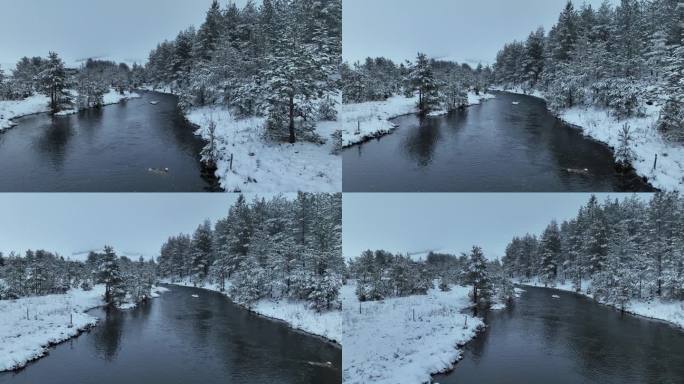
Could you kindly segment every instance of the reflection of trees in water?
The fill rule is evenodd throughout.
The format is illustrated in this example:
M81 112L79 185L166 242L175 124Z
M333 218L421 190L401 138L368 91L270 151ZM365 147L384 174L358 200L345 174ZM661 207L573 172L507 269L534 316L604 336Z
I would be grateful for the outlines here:
M74 135L74 131L72 126L70 117L52 117L49 123L46 123L42 130L40 135L36 137L34 144L39 151L41 155L45 157L47 163L51 164L56 171L60 171L63 167L66 154L67 147Z
M441 136L440 125L441 119L426 118L421 120L419 127L410 127L411 131L404 139L403 147L410 158L416 161L418 166L423 167L429 166L432 162L437 143Z
M108 307L105 309L106 313L105 318L96 326L96 332L94 336L95 348L98 354L107 361L112 361L117 355L120 349L120 345L123 332L124 320L125 313L114 308Z

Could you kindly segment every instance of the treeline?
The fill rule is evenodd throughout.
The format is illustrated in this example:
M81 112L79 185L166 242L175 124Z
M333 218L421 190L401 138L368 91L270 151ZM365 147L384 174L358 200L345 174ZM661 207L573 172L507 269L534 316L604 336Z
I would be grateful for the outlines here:
M51 294L63 294L72 289L91 290L95 284L105 284L105 302L112 304L119 305L125 302L137 302L150 297L152 285L156 282L156 265L154 261L145 261L141 258L136 262L124 256L118 257L111 247L105 247L103 252L90 252L85 262L67 260L57 254L42 250L28 251L22 256L11 253L5 258L0 252L0 300L13 299L30 296L39 296Z
M498 260L490 261L486 260L481 248L474 246L470 253L458 256L430 252L424 261L415 261L409 255L393 254L383 250L365 251L357 258L349 262L349 275L357 281L356 295L360 301L382 300L386 298L425 294L437 284L438 288L443 291L450 291L450 285L473 286L470 296L474 304L489 306L495 300L506 301L514 296L513 285L505 275Z
M316 120L332 120L336 119L335 98L337 94L341 56L341 27L342 7L341 0L263 0L259 7L251 0L241 9L232 3L222 10L217 1L213 2L204 22L198 29L190 28L179 33L175 40L162 42L150 54L146 69L147 81L157 87L169 87L181 97L181 106L186 107L220 104L232 107L239 116L268 116L268 127L276 134L287 133L291 142L296 140L295 129L310 129Z
M494 69L495 81L507 87L521 86L525 91L538 90L544 92L552 109L558 110L579 105L595 105L611 109L617 118L643 115L645 104L662 105L661 115L657 125L659 130L671 139L684 141L684 4L679 0L621 0L619 5L613 8L607 0L597 10L585 4L578 11L569 0L557 22L547 34L542 28L530 34L526 41L507 44L498 54Z
M144 77L144 68L136 64L131 68L125 63L118 64L110 61L89 59L78 69L67 68L63 61L56 52L50 52L47 58L37 57L30 58L24 57L16 65L9 76L4 75L0 70L0 100L20 100L38 94L43 94L50 98L50 106L53 112L68 109L81 109L104 105L103 96L113 88L122 94L126 91L141 85Z
M351 65L344 63L341 68L343 97L343 103L359 103L369 101L381 101L395 95L404 95L411 98L418 92L419 99L418 106L421 111L426 113L436 109L451 110L461 108L467 105L467 92L471 90L478 94L485 91L490 84L492 73L490 68L479 65L475 69L467 64L459 64L454 62L430 59L424 54L419 53L414 63L410 62L395 64L392 60L381 57L375 58L367 58L364 63L355 63Z
M236 202L229 210L227 217L217 221L213 228L209 222L202 223L192 235L183 234L172 237L162 246L159 261L160 275L173 281L189 280L199 287L209 283L217 284L222 291L226 289L233 300L248 305L262 298L283 299L289 298L308 301L311 307L319 311L340 307L338 296L345 268L341 250L341 195L300 193L294 201L280 196L270 199L255 199L250 205L241 194Z
M624 309L632 299L651 299L684 300L684 199L677 193L657 193L649 202L635 196L621 200L607 200L601 205L593 195L587 204L580 209L576 217L561 223L552 222L539 237L532 235L514 238L507 248L503 262L506 273L511 277L526 281L537 278L546 285L553 286L558 283L571 282L578 292L583 289L598 299ZM588 281L590 286L581 286Z

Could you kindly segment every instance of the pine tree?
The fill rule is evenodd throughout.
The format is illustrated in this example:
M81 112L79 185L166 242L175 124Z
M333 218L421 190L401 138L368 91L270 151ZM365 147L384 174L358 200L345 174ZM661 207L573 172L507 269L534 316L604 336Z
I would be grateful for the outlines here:
M561 254L561 241L559 229L556 222L552 221L550 225L546 229L542 235L540 248L541 260L541 278L545 285L546 286L553 283L557 276L558 265Z
M530 34L525 45L525 55L523 61L525 76L525 80L530 88L534 88L541 79L544 68L544 54L545 34L544 29L540 27L536 32Z
M98 268L98 283L102 283L105 284L105 302L108 304L118 305L125 299L126 291L125 293L124 281L117 261L117 257L113 249L113 248L105 245L103 253L100 257L100 264Z
M213 239L211 225L208 220L197 228L193 236L191 246L191 272L194 285L202 285L209 273L209 267L214 263Z
M418 107L421 113L427 113L433 110L439 103L439 99L438 88L434 76L431 64L426 55L422 53L418 53L416 61L411 70L410 77L412 88L417 91L419 96Z
M211 5L206 15L205 21L197 33L193 49L192 56L198 60L207 62L211 60L212 54L216 49L216 47L221 31L221 26L223 18L218 1L219 0L214 0Z
M464 281L465 283L473 286L473 290L471 296L473 303L478 304L485 303L489 303L491 296L491 289L492 291L491 281L487 271L487 264L482 251L481 247L474 246L469 256L467 268Z
M43 69L37 76L42 90L50 99L50 107L53 112L58 112L63 104L70 102L70 96L66 90L69 84L69 81L63 61L59 57L56 52L50 52L47 60Z
M578 33L577 28L577 14L571 1L569 0L566 4L565 8L562 12L552 34L551 40L552 46L551 46L553 58L558 61L563 62L570 61L572 52L574 51Z

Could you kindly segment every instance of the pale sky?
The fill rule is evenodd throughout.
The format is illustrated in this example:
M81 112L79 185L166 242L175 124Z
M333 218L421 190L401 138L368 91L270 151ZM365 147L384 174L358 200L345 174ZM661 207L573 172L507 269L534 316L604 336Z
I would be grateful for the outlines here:
M506 246L514 236L521 236L527 233L540 234L553 218L559 222L576 216L579 208L587 202L591 194L579 193L524 193L430 194L426 193L416 194L348 194L343 195L343 252L346 259L357 258L363 250L384 249L391 252L410 253L433 250L457 254L469 251L473 245L481 246L489 259L495 259L504 255ZM632 194L595 194L601 203L608 196L621 199ZM650 194L641 194L645 199Z
M370 57L384 56L399 62L409 59L413 60L419 50L435 58L443 58L461 62L493 64L498 50L507 42L526 39L530 32L543 25L547 32L556 21L567 0L373 0L343 0L343 59L352 62ZM593 7L598 8L603 0L587 0ZM583 1L574 1L575 7L579 8ZM620 0L609 0L614 4Z
M165 39L174 39L180 31L192 25L197 27L203 22L212 0L6 0L0 0L0 63L5 68L24 56L46 56L51 50L59 53L69 65L74 65L77 60L90 57L102 57L117 61L142 62L146 60L150 50ZM233 0L241 8L247 0ZM229 0L220 0L224 6Z
M181 233L192 233L206 218L214 223L218 219L226 216L229 208L237 198L238 194L206 194L202 193L176 194L52 194L0 194L0 251L6 254L12 251L23 253L28 249L45 249L73 259L85 259L87 251L100 249L105 245L112 245L119 255L126 254L136 257L140 254L147 258L157 257L162 244L169 236ZM254 195L245 195L250 202ZM271 195L261 195L267 198Z

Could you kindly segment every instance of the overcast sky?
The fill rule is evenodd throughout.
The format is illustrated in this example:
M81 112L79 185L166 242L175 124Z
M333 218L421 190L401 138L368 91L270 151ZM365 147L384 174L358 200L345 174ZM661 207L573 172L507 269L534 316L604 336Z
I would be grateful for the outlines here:
M370 0L343 0L343 55L345 60L353 62L368 57L384 56L400 62L409 59L414 59L418 50L436 58L446 58L462 62L492 64L498 51L506 43L516 39L521 40L526 38L530 32L543 25L548 31L556 21L567 0ZM603 0L587 0L588 4L599 7ZM582 0L574 2L578 9ZM614 3L619 0L610 0Z
M170 235L193 232L204 219L210 219L213 223L218 219L226 216L230 205L237 199L237 194L82 194L0 194L0 251L6 254L10 251L23 252L28 249L46 249L74 259L83 259L88 255L79 253L109 245L113 246L118 254L142 254L148 258L157 256L162 244ZM253 196L246 195L249 202Z
M403 253L436 250L459 254L470 250L474 244L481 246L488 258L493 259L503 256L506 246L513 237L529 233L540 234L553 218L560 222L575 216L579 208L588 201L590 194L576 193L559 193L537 194L533 193L475 194L343 194L343 251L346 259L358 257L362 251L381 249ZM611 193L613 194L596 194L601 202L607 197L620 198L632 195Z
M165 39L172 39L182 30L192 25L199 26L203 21L212 0L118 0L114 1L90 0L0 0L0 63L6 66L24 56L46 56L50 50L58 52L70 65L74 65L77 60L90 57L106 57L117 61L138 62L146 60L150 50ZM246 0L233 0L239 6L245 5ZM226 4L229 0L220 0L220 4Z

